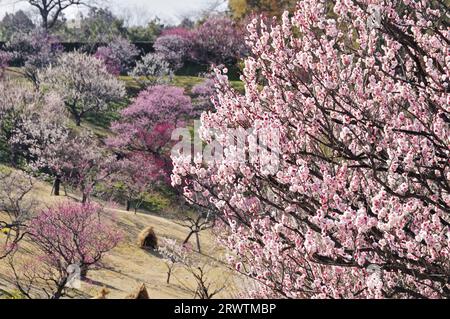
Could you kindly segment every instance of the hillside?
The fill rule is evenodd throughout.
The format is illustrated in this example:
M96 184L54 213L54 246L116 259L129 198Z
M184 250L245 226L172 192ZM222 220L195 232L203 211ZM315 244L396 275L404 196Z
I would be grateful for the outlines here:
M159 238L164 237L183 241L187 234L187 230L178 224L180 220L172 216L162 215L153 215L142 213L127 212L120 208L110 208L105 210L105 217L116 225L124 233L124 237L120 245L106 255L103 262L108 268L101 270L93 270L89 272L87 281L82 283L80 292L83 298L93 297L105 286L110 292L107 298L124 298L145 282L151 298L192 298L195 284L191 274L181 267L176 268L170 284L166 284L166 265L163 259L156 253L140 249L137 244L137 237L140 231L146 227L153 226ZM203 254L194 253L194 257L199 265L207 263L209 272L208 278L212 284L211 288L226 286L225 290L218 294L216 298L227 298L236 297L239 291L236 273L231 271L220 261L224 260L225 251L215 245L215 240L210 232L206 231L200 234ZM32 195L41 205L46 206L57 201L65 200L65 197L50 197L51 186L42 182L36 182ZM9 287L8 292L14 292L14 288L11 283L12 277L6 260L0 260L0 286ZM29 246L27 238L22 244L25 249ZM20 258L33 256L30 251L28 256L20 256Z

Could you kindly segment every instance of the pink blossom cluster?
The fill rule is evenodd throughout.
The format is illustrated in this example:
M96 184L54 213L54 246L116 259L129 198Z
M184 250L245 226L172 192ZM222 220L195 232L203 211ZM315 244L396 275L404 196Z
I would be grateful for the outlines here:
M102 61L106 67L107 71L111 74L116 76L120 75L121 69L121 62L119 59L115 57L111 48L107 47L102 47L98 48L94 56L98 59Z
M188 40L192 40L192 39L194 35L192 31L186 28L182 27L173 27L175 28L170 28L163 30L160 36L162 37L167 36L176 36L187 39Z
M213 16L209 18L194 31L195 37L194 49L192 55L194 61L205 64L212 64L217 65L234 63L239 59L245 56L247 52L247 48L244 39L244 33L241 27L234 21L228 17L220 16Z
M194 108L194 116L199 116L202 112L207 111L213 110L214 107L212 101L212 97L215 93L215 84L214 80L210 78L206 78L203 82L194 86L191 91L192 95L195 97Z
M139 51L136 46L126 39L121 37L115 37L109 42L107 46L103 46L98 48L94 56L103 61L107 68L110 73L116 75L129 72L134 64L136 59L139 55Z
M151 171L147 172L151 176L168 179L172 166L170 159L167 154L170 148L172 142L171 137L173 129L182 124L186 118L192 111L192 105L190 97L185 94L184 89L166 85L157 85L148 88L140 93L130 106L121 112L121 119L111 126L114 136L108 140L109 146L125 154L129 160L133 160L139 159L143 156L153 164Z
M99 262L105 253L117 246L123 236L110 225L104 221L104 217L101 216L102 208L96 204L81 204L73 202L64 202L41 212L37 217L33 219L29 228L29 232L33 239L33 243L38 246L41 254L41 261L52 268L67 271L68 266L77 264L82 268L87 268L91 267Z
M203 113L201 135L205 143L212 142L211 131L219 131L224 134L237 128L260 130L272 129L280 132L280 164L277 173L269 173L260 162L236 163L226 159L208 164L188 162L182 154L174 157L173 185L186 185L185 195L204 205L214 205L222 221L222 242L232 250L230 261L239 271L260 283L253 295L261 297L314 298L450 298L450 71L449 26L442 22L446 13L443 3L431 1L339 0L332 5L327 1L301 0L294 15L284 14L280 24L268 25L255 19L248 27L247 41L253 56L246 59L244 72L245 94L241 94L232 88L225 75L217 70L216 84L219 88L215 103L216 112ZM379 13L379 25L372 23L374 11ZM222 143L225 153L236 146Z
M173 28L163 31L160 37L155 41L155 51L166 59L174 70L180 69L186 62L191 61L201 64L208 65L212 64L216 65L236 63L238 59L244 56L247 52L244 39L244 33L240 25L228 17L222 16L211 16L205 20L202 24L191 30L183 28Z

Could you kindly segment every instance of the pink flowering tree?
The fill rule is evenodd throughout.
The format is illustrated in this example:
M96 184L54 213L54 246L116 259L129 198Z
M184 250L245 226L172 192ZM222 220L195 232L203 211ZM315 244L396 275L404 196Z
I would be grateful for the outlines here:
M118 74L122 73L126 73L130 71L135 62L135 61L139 54L139 51L136 46L126 39L121 37L115 37L109 42L107 46L103 46L98 48L95 56L103 61L111 73L115 75L118 70Z
M65 183L80 191L83 203L89 202L95 190L96 186L104 182L119 169L119 164L114 156L106 149L100 146L91 133L87 132L78 135L70 134L64 139L59 142L52 145L44 152L35 166L47 171L50 175L54 176L55 180L53 191L53 195L59 195L61 183Z
M64 297L70 291L69 286L74 270L80 269L81 279L85 278L89 269L101 267L100 262L106 253L110 251L118 245L121 239L121 234L109 223L104 220L101 207L95 204L82 204L71 202L65 202L42 211L30 224L29 232L32 242L36 249L37 257L23 265L10 263L15 275L15 284L19 291L28 298L33 298L34 291L32 289L33 285L44 288L38 291L42 298L58 299Z
M193 104L194 106L194 110L193 115L198 118L203 112L208 111L213 111L214 107L212 99L216 91L214 79L208 77L201 83L194 86L191 91L192 94L195 99Z
M253 294L262 297L317 298L450 298L450 173L449 156L450 116L449 101L450 61L448 57L449 27L443 21L448 8L441 1L338 1L334 3L312 0L298 2L297 11L291 16L284 14L281 24L267 25L254 20L249 26L248 42L254 56L245 60L244 82L246 91L243 95L232 89L226 77L218 72L219 93L215 100L216 112L203 113L201 135L205 143L214 143L224 149L223 156L209 162L193 161L185 155L174 156L173 185L186 185L186 195L203 203L213 203L223 225L223 243L233 251L230 260L240 272L255 279L260 285ZM247 131L234 143L221 138L228 134L235 136L235 128ZM252 160L240 160L239 150L255 155ZM276 138L257 143L269 133L276 133Z
M114 135L108 142L108 144L129 159L135 156L145 156L146 159L152 162L153 167L150 173L157 180L169 182L168 178L172 168L172 164L169 156L170 146L172 145L171 136L173 130L185 120L192 110L192 106L190 97L184 94L184 89L165 85L158 85L141 92L131 105L121 112L121 119L112 125L112 130Z
M174 71L176 71L182 68L187 60L189 59L192 51L192 39L184 35L176 34L169 34L158 37L154 45L155 52L166 60Z
M94 56L98 59L102 61L106 67L107 71L111 74L116 76L120 75L121 69L121 62L118 58L114 56L112 49L108 47L99 47L96 52Z
M191 50L192 58L199 63L208 65L212 64L216 65L227 64L232 64L236 63L238 59L243 57L247 50L245 44L245 39L243 31L232 19L220 16L214 16L209 18L194 31L194 49Z
M103 196L116 201L125 202L127 211L130 211L133 205L135 214L144 202L149 192L155 185L155 181L159 180L167 173L162 170L160 166L154 164L153 158L147 156L142 152L130 152L123 158L118 161L115 172L106 179L104 185L104 192Z

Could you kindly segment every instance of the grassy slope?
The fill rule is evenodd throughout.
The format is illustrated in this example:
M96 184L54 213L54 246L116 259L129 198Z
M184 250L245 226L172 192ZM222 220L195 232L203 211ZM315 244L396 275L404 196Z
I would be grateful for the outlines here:
M82 291L85 297L95 296L102 287L106 287L111 291L109 298L123 298L143 283L147 285L151 298L193 298L192 292L188 290L194 287L192 276L182 268L176 269L170 285L166 284L166 267L164 261L158 256L138 248L136 241L138 233L147 226L153 226L159 237L167 237L182 241L187 236L187 230L176 223L177 219L163 214L157 215L129 213L122 209L108 209L106 214L108 219L112 220L125 234L124 241L104 258L104 262L108 269L91 271L88 277L92 283L86 282L82 284ZM211 265L209 275L212 283L212 287L225 285L227 288L219 294L217 298L235 298L242 288L242 278L238 277L224 264L216 260L224 260L225 251L216 246L212 232L203 232L201 236L204 256L197 254L196 258L199 264L207 263ZM101 139L109 134L108 125L118 117L116 112L127 105L117 105L117 109L101 116L93 116L82 124L82 128L90 129ZM63 198L50 197L51 185L39 181L35 186L33 196L43 205L47 206L59 200L66 200ZM197 84L203 82L201 78L189 76L176 76L173 85L185 88L188 93ZM11 279L6 261L0 259L0 286L13 290L10 280ZM121 77L128 89L133 89L136 85L131 77ZM235 81L231 84L238 90L243 90L242 82ZM21 77L15 72L9 72L8 76L15 78ZM27 248L26 241L23 246Z
M139 233L144 227L153 226L158 236L175 239L180 242L187 236L187 230L176 223L180 221L175 218L168 218L163 215L153 215L140 213L136 214L127 212L121 208L107 208L104 217L123 231L124 237L120 245L106 255L103 261L107 268L102 270L94 270L88 273L88 281L82 283L81 296L88 298L94 296L105 286L110 292L109 298L124 298L143 283L147 286L151 298L193 298L191 289L196 287L191 275L181 267L176 269L170 284L166 284L166 266L162 258L155 253L139 249L136 240ZM203 254L194 253L195 260L199 265L208 264L209 274L213 287L220 287L225 285L226 289L216 297L220 298L229 298L236 297L239 292L238 283L243 281L223 263L225 251L215 245L215 240L211 232L206 231L201 234ZM50 185L39 181L35 184L35 188L32 195L41 205L47 205L68 199L62 197L57 198L49 196L51 189ZM11 281L11 275L6 260L0 260L0 287L6 287L8 292L14 291ZM21 252L19 259L32 257L32 252ZM28 240L22 243L22 251L29 251L30 246Z

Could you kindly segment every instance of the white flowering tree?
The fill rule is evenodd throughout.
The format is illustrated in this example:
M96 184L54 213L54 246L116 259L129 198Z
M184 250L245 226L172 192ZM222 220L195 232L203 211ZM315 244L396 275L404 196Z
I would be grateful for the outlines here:
M125 88L123 83L114 76L109 73L105 66L100 60L82 53L76 52L64 54L59 58L55 66L51 66L39 74L43 89L49 89L58 93L64 101L67 109L73 116L77 126L80 126L83 118L90 114L104 111L109 109L112 103L120 101L125 95Z

